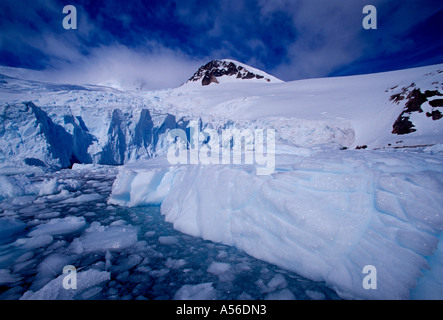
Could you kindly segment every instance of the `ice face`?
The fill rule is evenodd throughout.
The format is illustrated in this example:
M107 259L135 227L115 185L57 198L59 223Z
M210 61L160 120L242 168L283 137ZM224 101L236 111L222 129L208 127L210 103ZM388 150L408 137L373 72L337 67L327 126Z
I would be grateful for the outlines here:
M257 176L247 167L198 165L171 167L163 179L156 177L156 183L149 182L145 197L140 196L129 183L126 190L127 202L137 206L136 198L142 206L150 203L146 199L155 198L160 185L167 184L169 190L161 205L161 210L167 221L172 223L175 229L190 235L236 247L255 257L277 265L313 280L325 282L345 298L388 299L407 299L425 270L430 267L428 257L433 256L439 242L439 235L443 229L443 217L440 212L443 205L439 192L443 187L442 157L425 153L421 150L406 152L370 151L363 153L356 151L331 152L315 151L302 156L288 154L281 156L274 175L270 177ZM377 290L369 290L363 285L365 265L377 268ZM152 175L150 167L139 164L138 168L131 166L132 181L137 181L137 175L145 177ZM214 262L207 271L218 275L226 275L230 265ZM110 202L117 201L122 189L118 188L116 201L111 194ZM123 174L118 176L116 185L121 186L119 179L127 179ZM281 296L291 297L287 291L282 291ZM275 288L281 279L274 279ZM121 173L129 170L122 168ZM314 293L312 297L321 297Z

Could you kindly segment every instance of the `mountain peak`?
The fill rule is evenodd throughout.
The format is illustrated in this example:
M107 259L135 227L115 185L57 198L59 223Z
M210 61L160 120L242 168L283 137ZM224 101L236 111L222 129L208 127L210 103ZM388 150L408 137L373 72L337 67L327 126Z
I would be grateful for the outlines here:
M228 82L247 81L276 83L282 81L273 76L270 75L265 72L234 60L226 59L219 60L215 59L200 67L197 71L185 84L192 83L201 83L202 86L207 86L213 83L216 84Z

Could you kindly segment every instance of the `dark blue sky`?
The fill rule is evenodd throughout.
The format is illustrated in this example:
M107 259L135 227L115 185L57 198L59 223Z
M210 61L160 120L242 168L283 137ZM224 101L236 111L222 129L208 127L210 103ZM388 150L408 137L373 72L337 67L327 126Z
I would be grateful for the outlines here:
M216 58L234 59L264 70L286 81L306 78L369 73L443 63L443 42L442 38L443 2L434 0L222 0L189 0L183 1L161 0L148 1L136 0L1 0L0 5L0 65L44 70L50 80L61 81L101 83L122 78L143 80L149 88L174 87L187 80L201 64ZM63 7L69 3L77 8L78 30L66 30L62 27ZM362 28L363 6L371 4L377 8L378 30L366 30Z

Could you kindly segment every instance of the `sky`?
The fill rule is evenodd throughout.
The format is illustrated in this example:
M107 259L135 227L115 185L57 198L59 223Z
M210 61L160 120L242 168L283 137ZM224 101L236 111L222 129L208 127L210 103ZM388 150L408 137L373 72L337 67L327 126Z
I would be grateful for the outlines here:
M171 0L1 0L0 5L0 65L38 70L40 77L53 82L104 84L119 82L123 84L142 83L144 89L157 89L177 87L191 77L198 67L214 59L233 59L263 70L285 81L311 78L341 76L379 72L443 63L443 1L431 0L202 0L175 1ZM367 16L362 9L369 4L377 9L377 30L365 30L361 22ZM64 30L62 22L67 15L62 12L65 5L74 5L77 12L77 29Z

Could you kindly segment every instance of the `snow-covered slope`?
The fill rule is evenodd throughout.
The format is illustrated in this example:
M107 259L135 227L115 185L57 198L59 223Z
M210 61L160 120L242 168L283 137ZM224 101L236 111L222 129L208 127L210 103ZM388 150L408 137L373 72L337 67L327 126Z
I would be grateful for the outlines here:
M348 132L354 131L355 139L344 146L353 148L366 145L370 148L397 147L441 143L443 125L438 120L439 108L443 86L443 64L428 67L376 74L336 78L313 79L274 84L228 84L221 86L198 87L193 90L181 90L177 97L169 96L167 101L177 106L179 112L200 116L209 121L229 118L236 122L253 122L262 121L264 127L275 127L283 139L293 138L293 142L300 145L304 142L299 140L309 136L308 145L318 137L313 128L327 127L323 123L328 123L330 127L336 127ZM393 133L395 124L400 116L409 117L414 126L415 131L408 134L403 131ZM407 103L415 98L411 94L414 90L423 94L426 99L418 100L422 103L414 108L408 108ZM296 130L300 120L305 126L310 123L310 130ZM319 134L324 137L324 130ZM397 99L398 95L404 98Z

